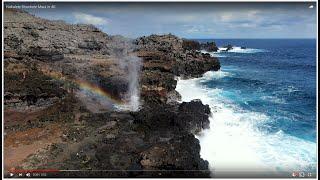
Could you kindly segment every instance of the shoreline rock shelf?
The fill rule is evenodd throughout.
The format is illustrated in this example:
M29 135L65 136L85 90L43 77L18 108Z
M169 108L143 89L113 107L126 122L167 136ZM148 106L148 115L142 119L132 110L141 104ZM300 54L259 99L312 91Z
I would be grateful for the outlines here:
M4 55L5 105L4 128L6 134L4 152L15 152L27 145L34 147L34 151L30 152L20 159L10 159L11 164L5 159L5 167L7 171L12 166L25 169L45 169L114 170L91 176L118 177L210 177L208 162L200 157L200 145L194 134L199 133L202 129L209 128L210 108L199 100L179 103L180 94L175 90L177 82L175 77L188 78L201 77L205 72L220 69L220 64L217 58L198 52L199 48L205 47L212 50L217 50L214 43L202 45L194 41L182 39L170 34L166 35L152 35L138 38L134 40L129 53L142 59L142 66L139 77L140 82L139 86L141 99L141 107L137 112L107 110L96 113L90 111L87 104L80 100L74 92L79 88L76 84L69 83L68 79L84 78L112 90L110 96L120 98L127 92L128 86L126 82L126 69L120 67L118 56L113 56L116 46L120 52L127 51L126 46L118 46L119 37L109 36L93 26L85 25L70 25L60 21L51 21L39 18L22 11L4 9ZM31 146L36 143L47 141L51 136L44 133L52 126L59 127L59 131L54 129L58 138L45 146ZM34 132L33 141L10 145L12 137L18 141L23 141L20 136L21 132ZM84 174L79 175L75 173L67 175L89 177ZM22 116L12 116L19 111ZM60 176L55 173L51 176ZM28 116L24 121L23 116Z

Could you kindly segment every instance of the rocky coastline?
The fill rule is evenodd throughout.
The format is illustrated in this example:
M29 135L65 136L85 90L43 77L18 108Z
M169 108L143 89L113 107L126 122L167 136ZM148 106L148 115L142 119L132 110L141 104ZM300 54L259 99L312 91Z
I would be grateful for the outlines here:
M209 127L210 108L199 100L194 100L190 102L180 102L180 95L175 89L177 82L176 77L185 78L201 77L206 71L216 71L220 69L220 64L218 59L207 54L201 53L200 50L214 51L218 50L214 43L201 44L198 42L179 38L171 34L163 35L152 35L129 40L119 36L111 36L90 25L73 25L60 21L52 21L40 18L23 11L4 9L4 102L5 106L4 119L4 126L5 136L4 140L5 170L24 169L49 169L84 170L84 172L69 172L48 174L49 176L56 177L68 175L74 177L210 177L208 162L200 157L200 144L194 135ZM124 110L120 111L110 108L102 109L93 103L87 103L78 95L79 85L70 80L79 78L96 84L108 90L110 96L120 100L128 91L128 84L127 69L120 64L119 53L140 58L142 63L139 73L140 106L137 111ZM12 152L17 153L15 157L9 154Z

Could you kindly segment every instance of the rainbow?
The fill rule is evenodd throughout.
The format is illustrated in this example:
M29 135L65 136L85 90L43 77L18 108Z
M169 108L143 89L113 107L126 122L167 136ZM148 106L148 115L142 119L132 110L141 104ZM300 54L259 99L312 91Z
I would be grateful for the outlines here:
M123 104L124 102L120 99L113 96L103 88L97 85L87 81L79 80L72 81L79 86L79 88L83 90L88 91L94 94L105 98L115 104Z
M124 101L119 98L115 97L104 88L101 87L91 82L80 79L71 79L65 76L60 72L52 71L54 70L43 69L42 72L46 75L50 77L59 81L63 81L66 84L75 84L82 90L90 92L98 96L103 97L107 100L113 102L111 103L116 104L120 105L125 103Z

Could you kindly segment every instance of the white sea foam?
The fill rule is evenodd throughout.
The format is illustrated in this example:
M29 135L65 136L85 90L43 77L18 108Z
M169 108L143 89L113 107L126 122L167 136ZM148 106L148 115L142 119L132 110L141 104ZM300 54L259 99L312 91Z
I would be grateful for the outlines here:
M299 89L293 86L288 86L287 88L287 92L291 93L299 91Z
M206 74L202 78L186 80L179 80L176 89L182 96L182 101L190 101L193 99L201 99L204 104L209 104L212 114L210 121L210 129L204 130L200 135L196 136L200 141L202 158L208 160L210 168L215 175L229 171L270 171L276 173L281 171L308 170L316 168L316 144L308 141L291 136L280 131L278 133L270 134L261 131L256 127L260 124L272 121L270 117L262 113L243 110L226 97L224 95L224 90L218 89L209 89L200 85L200 81L213 77L215 73L219 74L220 72L211 72Z
M199 51L203 53L208 53L209 54L213 57L228 57L224 54L222 54L218 52L210 52L203 50Z
M243 49L240 47L235 46L231 48L234 48L232 49L227 51L227 52L238 53L256 53L263 52L267 52L266 50L262 49L247 48ZM227 48L221 47L219 47L218 53L223 52L225 52Z
M262 96L261 99L267 101L278 104L284 104L287 102L282 98L281 98L275 96Z
M199 51L203 53L207 53L209 54L213 57L227 57L227 53L243 53L247 54L256 53L267 52L267 50L261 49L247 48L243 49L240 47L234 46L233 49L226 51L228 49L224 47L219 47L219 50L216 52L210 52L203 50Z
M234 76L231 73L220 70L219 70L215 72L211 71L209 71L204 74L202 78L200 78L198 79L202 82L214 79L219 79L227 77L229 77Z

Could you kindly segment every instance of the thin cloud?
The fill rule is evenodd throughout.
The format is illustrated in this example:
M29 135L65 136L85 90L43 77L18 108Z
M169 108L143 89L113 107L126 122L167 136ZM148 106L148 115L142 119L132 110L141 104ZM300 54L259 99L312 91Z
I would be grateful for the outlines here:
M110 20L109 20L106 18L104 18L96 16L93 15L80 12L74 12L73 15L76 20L76 23L82 23L96 25L104 25L108 24Z
M80 4L76 4L60 6L58 16L70 23L79 23L92 24L99 27L103 31L109 34L114 35L120 34L134 38L137 37L157 33L161 34L169 32L182 37L189 38L206 38L210 37L221 38L312 38L316 37L316 8L310 9L311 5L315 7L316 3L183 3L103 3L84 3ZM47 11L37 11L34 13L50 19L58 17L54 16Z

